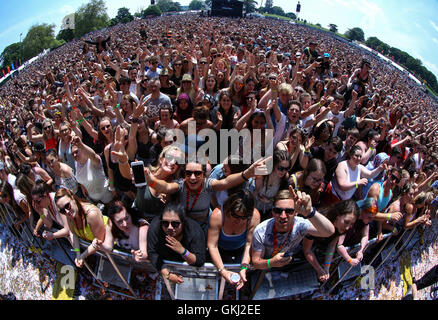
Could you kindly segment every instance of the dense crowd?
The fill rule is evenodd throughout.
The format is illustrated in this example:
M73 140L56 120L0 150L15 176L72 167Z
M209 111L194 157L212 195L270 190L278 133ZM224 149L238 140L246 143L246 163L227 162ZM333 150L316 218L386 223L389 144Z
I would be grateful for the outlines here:
M184 282L183 276L168 271L162 260L183 261L196 267L212 261L226 281L240 289L246 284L248 268L286 270L297 256L308 259L321 282L328 281L331 262L336 252L352 266L361 262L368 239L375 236L380 241L384 234L430 225L437 208L438 172L437 105L419 86L396 68L372 55L330 35L304 26L266 19L204 18L193 14L140 20L98 31L64 45L37 60L0 88L1 180L0 190L2 203L12 208L16 215L15 227L27 222L35 236L50 240L68 237L76 254L76 266L82 267L86 258L98 250L112 251L114 247L131 252L137 262L150 261L163 277L177 283ZM210 152L199 158L188 157L211 142L217 149L229 147L225 156ZM249 131L236 146L220 135L221 130ZM145 183L139 184L130 164L143 162ZM223 267L229 263L241 263L241 272L237 274ZM359 251L351 257L345 247L361 243ZM170 138L176 130L183 133L183 144ZM218 135L213 142L202 134L204 128ZM90 247L81 252L78 239L90 241Z

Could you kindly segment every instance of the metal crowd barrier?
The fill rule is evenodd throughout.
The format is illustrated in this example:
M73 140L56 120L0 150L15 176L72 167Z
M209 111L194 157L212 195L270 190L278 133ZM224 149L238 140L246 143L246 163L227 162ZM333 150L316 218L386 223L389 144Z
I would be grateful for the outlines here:
M95 252L97 262L93 270L87 263L86 267L93 277L94 285L108 291L134 299L138 298L130 284L132 270L138 270L160 278L156 282L155 299L198 300L222 300L224 295L225 280L217 271L216 265L206 262L202 267L194 267L185 263L165 260L164 265L172 272L182 275L185 283L179 284L171 283L159 275L157 271L149 261L139 263L134 260L131 253L125 252L115 248L111 253L101 251ZM338 272L331 271L329 280L321 285L317 280L317 276L312 266L305 260L299 260L294 267L286 272L271 271L248 274L253 284L253 290L251 298L256 300L278 298L324 289L335 274L338 279L328 290L329 295L339 284L351 279L360 277L361 263L354 267L348 265L337 253L332 260L333 270ZM75 257L68 239L57 239L50 241L35 237L26 221L22 225L21 231L14 227L15 214L6 205L0 205L0 222L6 226L14 236L24 241L26 245L41 248L41 253L46 252L53 259L64 264L69 264L82 274L84 270L76 267L74 261ZM388 259L398 244L402 243L396 253L392 258L397 257L410 243L415 233L416 228L399 233L399 238L387 254L383 251L390 242L393 233L383 234L383 245L369 262L370 266L380 254L382 260L376 269L380 268ZM224 264L227 269L238 273L240 269L240 264ZM350 255L360 250L360 243L346 248ZM377 238L372 238L368 243L364 251L377 244ZM109 288L108 283L121 289L128 289L132 295L127 294L116 289ZM91 243L80 239L81 248L86 249ZM239 291L235 291L235 299L239 300ZM403 237L408 231L408 238ZM254 270L251 266L250 271Z

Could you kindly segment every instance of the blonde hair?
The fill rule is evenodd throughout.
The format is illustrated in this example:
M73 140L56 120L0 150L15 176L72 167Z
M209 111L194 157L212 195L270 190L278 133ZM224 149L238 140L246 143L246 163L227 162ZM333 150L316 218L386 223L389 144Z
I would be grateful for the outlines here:
M290 95L294 94L293 93L293 89L291 85L287 83L281 83L278 88L278 93L285 92Z

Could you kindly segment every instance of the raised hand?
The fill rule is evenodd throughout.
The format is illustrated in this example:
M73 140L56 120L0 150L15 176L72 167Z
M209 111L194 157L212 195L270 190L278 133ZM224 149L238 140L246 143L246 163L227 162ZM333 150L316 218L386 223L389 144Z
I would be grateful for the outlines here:
M312 209L312 201L310 195L300 191L295 191L293 187L290 184L289 189L289 191L294 201L295 207L295 211L305 217L309 215L311 213Z

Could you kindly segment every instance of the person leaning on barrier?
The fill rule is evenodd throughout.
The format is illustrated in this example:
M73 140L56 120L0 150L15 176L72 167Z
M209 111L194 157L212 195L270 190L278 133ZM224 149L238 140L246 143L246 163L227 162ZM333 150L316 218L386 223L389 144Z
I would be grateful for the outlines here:
M235 193L230 195L224 204L222 209L218 208L214 209L210 217L207 242L209 253L213 262L218 269L218 272L224 277L226 281L240 289L246 283L246 273L248 269L250 261L250 250L253 232L255 228L260 222L260 213L254 208L255 203L253 195L248 190L240 190ZM240 263L241 263L240 279L237 283L232 281L230 276L234 273L225 269L224 263Z
M167 268L163 266L165 260L184 262L184 261L191 265L198 267L202 266L205 262L205 238L204 233L199 224L185 215L184 209L181 205L170 203L165 208L162 214L153 219L149 227L147 237L147 251L149 259L158 272L165 278L173 282L178 283L184 282L182 276L171 272Z
M55 192L50 192L46 183L39 179L34 185L31 191L32 205L35 211L39 214L40 218L37 222L33 232L36 237L40 236L39 231L43 225L48 229L59 229L54 232L45 230L42 234L42 237L47 240L51 240L68 236L70 232L68 222L66 217L60 214L55 202Z
M358 201L357 204L360 210L360 215L353 226L344 234L339 236L337 247L337 251L340 256L350 265L355 266L363 260L363 254L368 242L369 238L369 224L373 219L378 210L377 203L374 198L366 198L366 199ZM360 248L357 252L355 258L352 258L345 247L346 246L352 246L358 243L360 241Z
M131 214L127 209L122 201L112 201L105 206L104 211L104 215L110 217L106 227L105 239L104 243L96 242L98 250L102 249L111 253L114 247L114 242L119 247L130 252L136 262L143 262L147 260L147 235L149 224L145 221L133 221L133 218Z
M256 227L253 234L251 258L253 266L257 269L265 270L274 267L284 267L292 261L292 255L296 253L300 243L306 234L318 237L329 237L334 233L335 229L332 223L312 206L312 202L310 196L305 193L298 191L295 192L291 186L288 190L280 190L275 198L274 207L272 210L273 218L264 221ZM303 217L297 217L298 213Z
M4 205L13 211L15 216L14 226L17 230L23 222L24 224L28 219L32 229L32 224L33 220L32 213L30 207L24 194L21 193L18 189L14 189L7 181L0 181L0 203Z
M331 206L328 210L325 215L329 221L331 221L335 228L335 232L331 236L326 238L316 237L310 235L306 235L303 241L303 251L305 256L308 261L316 271L320 282L324 282L328 280L330 276L329 273L331 263L339 237L347 232L354 224L359 217L360 211L355 201L350 199L339 202ZM312 250L312 247L316 247L320 253L324 250L324 264L322 267L317 258Z
M73 249L76 254L75 263L78 268L82 267L85 261L86 257L94 253L98 250L98 246L105 240L105 230L108 219L107 217L102 215L101 211L93 204L81 200L68 189L62 188L57 191L54 198L57 207L62 216L67 217L67 224L69 228L69 236ZM79 238L85 241L92 242L81 255L80 248Z

